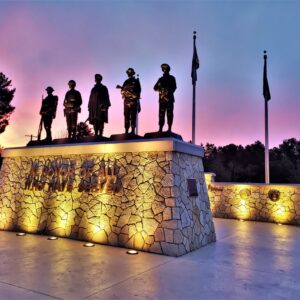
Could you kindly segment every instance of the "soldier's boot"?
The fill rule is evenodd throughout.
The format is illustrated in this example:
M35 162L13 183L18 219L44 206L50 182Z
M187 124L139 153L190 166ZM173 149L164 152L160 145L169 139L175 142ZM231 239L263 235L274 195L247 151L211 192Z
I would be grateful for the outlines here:
M128 134L129 130L129 128L127 126L125 129L125 134Z
M68 130L68 139L71 139L72 133L72 131L70 130Z
M163 126L160 126L159 129L159 133L162 133L163 130Z
M131 127L131 134L135 134L135 127Z
M168 129L169 134L171 131L171 126L169 124Z
M95 136L98 136L98 127L96 126L94 126L94 132Z
M52 140L51 130L50 129L46 129L46 141L47 141L51 142Z
M99 136L102 137L103 135L104 127L104 123L100 123L99 132Z

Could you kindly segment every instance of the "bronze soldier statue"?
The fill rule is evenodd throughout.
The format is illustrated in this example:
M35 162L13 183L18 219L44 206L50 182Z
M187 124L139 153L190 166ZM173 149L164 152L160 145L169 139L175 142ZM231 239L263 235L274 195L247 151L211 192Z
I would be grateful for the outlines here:
M100 74L96 74L95 79L96 85L92 88L91 92L88 105L89 115L89 120L90 124L92 124L94 128L95 136L99 136L102 137L104 128L104 123L108 123L108 109L111 105L108 91L107 87L101 83L103 78Z
M51 128L53 119L56 117L56 113L58 100L58 97L52 94L54 90L54 89L50 86L46 88L47 94L48 94L44 100L43 98L41 109L40 108L41 122L40 127L38 135L38 140L40 140L40 137L42 129L42 124L44 124L44 126L46 133L46 137L45 141L49 142L53 141L52 140Z
M82 99L81 95L79 91L75 90L76 84L75 80L70 80L68 83L70 90L66 93L64 103L64 114L66 117L68 134L68 138L76 138L76 132L78 113L82 112L80 107L82 103Z
M172 125L173 121L173 116L174 104L175 100L174 97L174 93L176 89L176 82L175 77L169 74L171 67L165 63L160 66L163 72L163 76L159 78L157 82L154 87L154 90L159 92L159 132L162 132L165 121L165 115L167 112L168 131L171 132Z
M129 128L131 126L131 134L135 134L137 113L140 111L140 105L139 101L141 92L141 88L140 81L134 77L135 73L134 68L129 68L126 72L129 78L123 83L123 86L117 85L117 88L121 89L122 98L124 99L124 106L125 128L125 133L128 134Z

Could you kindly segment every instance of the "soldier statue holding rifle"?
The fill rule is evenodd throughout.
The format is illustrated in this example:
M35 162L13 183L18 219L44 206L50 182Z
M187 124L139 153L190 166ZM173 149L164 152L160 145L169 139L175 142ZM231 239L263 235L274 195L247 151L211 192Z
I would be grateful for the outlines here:
M174 98L174 93L176 89L176 82L175 77L169 74L171 67L165 63L160 66L163 72L163 76L159 78L157 82L154 87L154 90L159 92L159 132L162 132L165 121L165 114L167 114L168 132L172 132L171 131L173 120Z
M58 97L52 94L54 90L53 88L49 86L46 89L48 95L42 101L42 105L40 110L41 120L38 135L38 140L40 140L41 136L42 128L42 124L44 124L44 126L46 133L46 137L45 141L47 142L51 142L52 140L51 128L53 119L56 117L56 113L58 100Z
M89 120L90 124L92 124L94 128L95 136L99 136L102 137L104 128L104 123L108 123L108 109L111 105L108 91L107 87L101 83L103 78L100 74L96 74L95 79L96 85L92 88L91 92L88 105L89 115Z
M125 133L128 134L129 129L131 126L131 134L135 134L137 114L140 110L140 102L139 102L141 91L141 87L139 79L134 77L135 73L134 68L129 68L126 72L129 78L124 82L122 86L118 85L116 87L121 89L122 98L124 99L124 106L125 128Z
M78 115L81 111L80 107L82 103L82 99L81 95L79 91L75 90L76 84L75 80L70 80L68 83L70 90L66 93L64 103L64 114L66 118L67 124L68 136L69 140L70 138L74 139L76 138L76 134L77 122Z

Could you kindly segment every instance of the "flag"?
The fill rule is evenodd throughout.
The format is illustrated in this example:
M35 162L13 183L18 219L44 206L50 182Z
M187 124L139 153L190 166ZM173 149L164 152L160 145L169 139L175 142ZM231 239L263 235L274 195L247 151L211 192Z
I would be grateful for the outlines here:
M264 61L263 78L263 95L266 101L269 101L271 98L269 86L267 76L267 56L265 53L264 57Z
M197 79L197 69L198 69L200 64L199 63L198 54L197 56L197 51L195 43L195 36L194 39L194 46L193 51L192 68L191 72L192 82L193 86L196 83Z

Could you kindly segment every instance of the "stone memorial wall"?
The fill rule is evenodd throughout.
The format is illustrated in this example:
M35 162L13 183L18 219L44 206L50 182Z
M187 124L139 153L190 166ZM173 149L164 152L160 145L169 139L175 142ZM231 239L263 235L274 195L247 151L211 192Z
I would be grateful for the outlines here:
M247 184L214 182L214 173L206 173L205 175L211 206L213 217L222 218L270 222L275 223L296 225L300 225L300 184Z
M175 256L180 256L216 240L204 175L202 161L203 149L192 145L170 139L165 141L110 143L90 145L73 145L7 149L3 151L4 159L0 176L0 229L33 233L40 233L141 250Z

